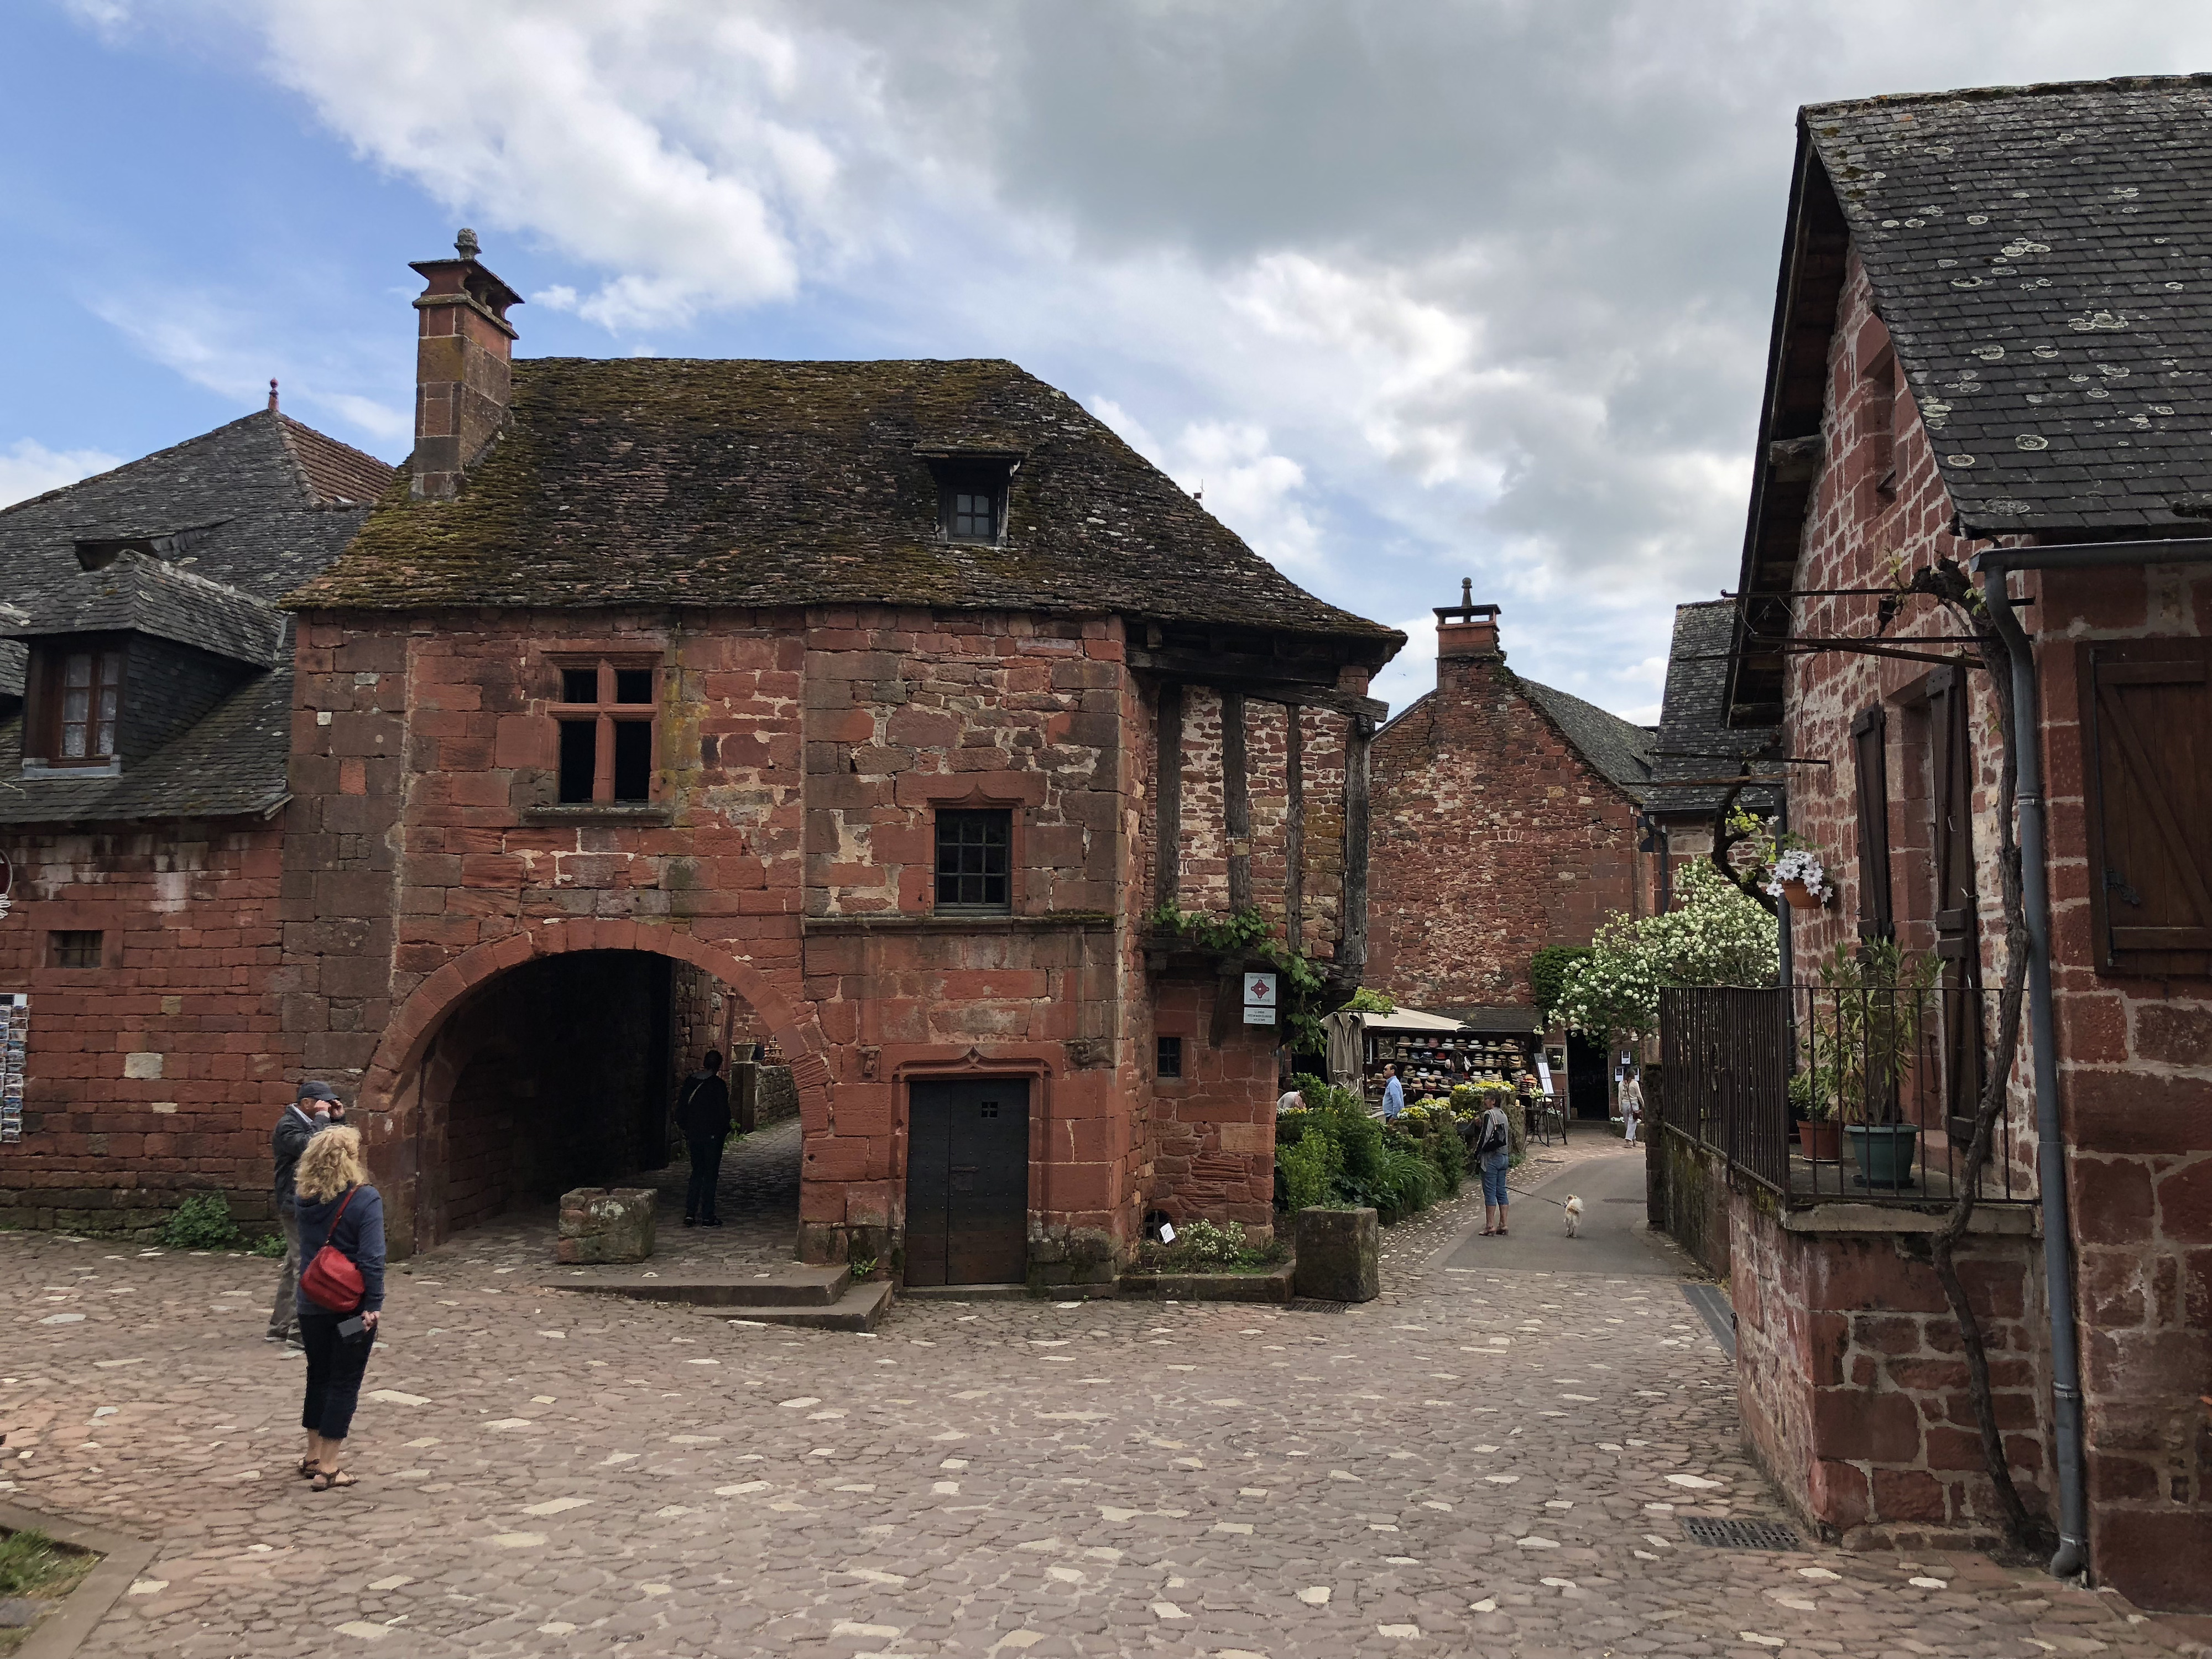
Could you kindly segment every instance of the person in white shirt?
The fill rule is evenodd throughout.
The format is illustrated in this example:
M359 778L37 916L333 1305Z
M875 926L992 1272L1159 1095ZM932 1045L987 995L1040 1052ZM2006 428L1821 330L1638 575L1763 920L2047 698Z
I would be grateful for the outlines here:
M1301 1091L1294 1087L1281 1094L1278 1102L1278 1115L1293 1110L1304 1109L1305 1103Z
M1640 1080L1632 1070L1623 1083L1620 1097L1621 1110L1625 1128L1625 1144L1630 1146L1634 1146L1644 1105Z

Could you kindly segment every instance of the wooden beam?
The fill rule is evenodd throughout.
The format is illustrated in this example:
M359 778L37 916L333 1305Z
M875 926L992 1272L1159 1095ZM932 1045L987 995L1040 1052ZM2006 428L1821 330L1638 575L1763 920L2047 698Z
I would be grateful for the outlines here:
M1245 698L1243 690L1231 686L1220 690L1224 808L1229 907L1232 914L1248 908L1253 903L1251 849L1252 844Z
M1179 897L1183 699L1182 685L1171 682L1160 686L1158 702L1155 803L1156 906L1174 904Z
M1345 823L1342 932L1339 957L1348 969L1358 970L1365 964L1368 920L1368 872L1370 808L1370 757L1372 724L1356 716L1349 721L1346 739Z
M1334 669L1305 669L1291 664L1274 664L1264 659L1230 657L1212 659L1201 653L1131 648L1128 653L1129 666L1177 682L1242 689L1249 697L1281 704L1319 707L1379 722L1389 717L1388 703L1336 689Z
M1285 771L1286 795L1285 841L1285 931L1290 947L1295 953L1303 950L1304 903L1304 836L1303 715L1301 708L1294 705L1285 708L1286 724Z
M1218 653L1165 647L1127 648L1126 658L1133 669L1215 683L1222 678L1299 683L1332 688L1337 682L1338 665L1332 659L1305 661L1225 651Z

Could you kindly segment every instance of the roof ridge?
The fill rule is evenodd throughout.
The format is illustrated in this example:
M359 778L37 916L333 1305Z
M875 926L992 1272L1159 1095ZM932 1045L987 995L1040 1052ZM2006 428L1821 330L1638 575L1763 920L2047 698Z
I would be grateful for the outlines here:
M2160 76L2124 76L2103 78L1991 85L1899 94L1880 94L1802 105L1798 113L1808 119L1818 112L1843 112L1911 104L1995 101L2096 91L2145 91L2164 87L2212 86L2212 71L2195 71Z

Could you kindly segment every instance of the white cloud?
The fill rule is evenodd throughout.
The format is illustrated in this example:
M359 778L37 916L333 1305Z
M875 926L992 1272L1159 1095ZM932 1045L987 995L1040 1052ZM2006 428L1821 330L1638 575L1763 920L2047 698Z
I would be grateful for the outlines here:
M95 449L56 451L27 437L0 451L0 507L25 500L121 465L121 459Z

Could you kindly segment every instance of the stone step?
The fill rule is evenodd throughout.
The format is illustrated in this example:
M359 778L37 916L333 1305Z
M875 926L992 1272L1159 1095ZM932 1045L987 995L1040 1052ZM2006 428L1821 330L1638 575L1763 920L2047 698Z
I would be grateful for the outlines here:
M743 1304L716 1306L706 1311L724 1321L744 1321L750 1323L863 1333L872 1331L895 1299L895 1286L888 1280L854 1282L836 1303L826 1306L799 1307L785 1304Z
M848 1268L841 1265L817 1267L793 1263L766 1274L742 1270L667 1269L653 1273L598 1271L555 1276L541 1281L541 1288L610 1295L720 1309L732 1306L824 1309L838 1302L851 1282Z

